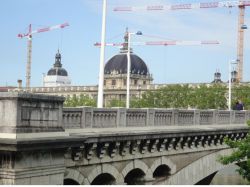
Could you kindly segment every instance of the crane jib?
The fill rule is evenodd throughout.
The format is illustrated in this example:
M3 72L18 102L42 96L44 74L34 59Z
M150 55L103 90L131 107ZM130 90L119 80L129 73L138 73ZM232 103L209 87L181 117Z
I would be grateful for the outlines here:
M224 8L222 7L229 8L241 6L250 6L250 1L240 1L234 0L236 1L224 1L212 2L196 3L180 4L176 4L158 5L138 6L134 6L116 7L112 10L115 11L121 11L125 12L130 11L153 11L161 11L176 10L195 9L199 8L203 9L210 8Z

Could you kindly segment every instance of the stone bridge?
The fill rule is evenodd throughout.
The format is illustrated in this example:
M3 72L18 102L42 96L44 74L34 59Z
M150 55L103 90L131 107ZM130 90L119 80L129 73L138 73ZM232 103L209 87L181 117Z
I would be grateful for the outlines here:
M60 97L21 93L0 93L0 184L103 184L209 184L216 172L224 167L217 161L219 156L228 154L233 151L225 145L224 138L228 137L234 140L241 140L247 135L248 129L246 122L250 117L250 111L191 110L169 109L126 109L122 108L100 109L87 107L73 108L62 108L64 99Z

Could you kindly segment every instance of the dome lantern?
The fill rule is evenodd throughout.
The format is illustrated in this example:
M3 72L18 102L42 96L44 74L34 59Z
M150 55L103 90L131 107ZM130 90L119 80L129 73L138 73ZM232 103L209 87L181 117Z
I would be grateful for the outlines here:
M59 49L57 53L55 56L55 61L54 68L58 67L59 68L63 67L62 66L61 61L61 55L59 51Z
M128 33L128 29L127 27L125 33L124 37L124 41L123 46L120 50L120 53L127 53L128 51L128 37L129 31ZM133 51L131 47L130 49L130 53L133 53Z

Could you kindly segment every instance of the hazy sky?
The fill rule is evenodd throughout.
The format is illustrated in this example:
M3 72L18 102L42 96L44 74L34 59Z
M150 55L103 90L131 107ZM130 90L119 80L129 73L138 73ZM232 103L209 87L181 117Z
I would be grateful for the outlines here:
M219 40L221 45L211 46L133 46L134 52L144 60L148 66L150 71L153 75L154 83L177 83L212 82L214 73L218 68L222 74L222 81L228 80L228 61L236 58L237 52L237 34L238 8L220 8L212 9L152 12L141 11L139 12L114 12L113 8L117 6L137 6L176 3L185 3L210 2L214 0L199 1L192 0L108 0L106 42L123 42L123 35L127 26L131 32L139 30L145 35L141 36L133 36L132 41L173 40ZM26 33L30 22L35 29L67 22L71 25L63 30L57 30L33 35L33 49L31 75L31 86L42 86L42 75L47 72L53 66L54 57L59 47L62 55L62 63L72 80L72 85L97 85L98 79L100 56L100 49L93 46L93 43L101 41L102 0L0 0L0 20L1 24L0 37L0 86L10 85L17 86L17 79L22 79L25 85L26 64L27 58L27 40L17 38L17 33ZM244 65L244 81L250 81L250 31L246 29L245 34ZM105 57L106 61L119 52L119 48L113 47L107 47ZM250 25L249 13L250 7L246 7L246 15L245 24Z

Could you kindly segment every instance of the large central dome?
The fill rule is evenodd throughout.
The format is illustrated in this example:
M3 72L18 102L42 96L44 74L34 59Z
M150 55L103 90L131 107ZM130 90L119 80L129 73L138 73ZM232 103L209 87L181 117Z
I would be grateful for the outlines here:
M120 53L112 57L106 64L104 70L104 74L127 74L127 62L128 42L128 28L125 33L123 46L120 51ZM146 64L145 63L141 58L134 54L132 49L130 49L131 69L130 71L131 73L132 74L149 75L149 71Z
M118 54L113 57L106 63L104 71L105 74L111 74L114 72L118 73L119 74L126 74L127 72L127 54L121 53L122 54ZM131 74L137 74L144 75L148 75L149 73L147 66L141 58L134 54L130 54L131 62Z

